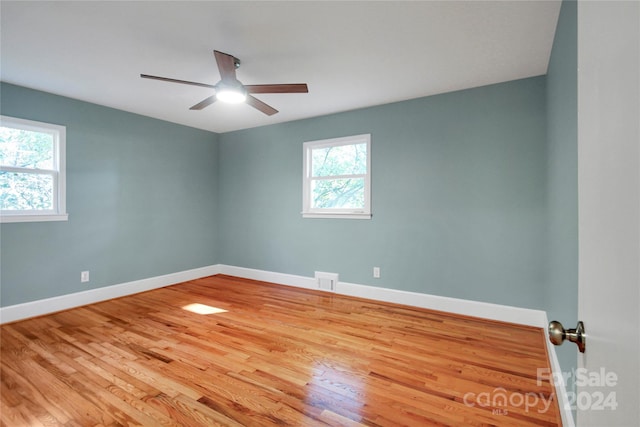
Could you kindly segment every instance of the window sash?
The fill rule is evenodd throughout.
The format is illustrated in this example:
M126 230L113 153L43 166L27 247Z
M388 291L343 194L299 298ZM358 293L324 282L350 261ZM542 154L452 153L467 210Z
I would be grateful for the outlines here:
M58 174L58 171L53 169L46 169L30 168L22 167L8 166L0 165L0 169L1 171L17 173L41 174Z
M4 172L24 174L35 175L46 175L51 177L53 189L52 194L51 209L12 209L8 210L4 209L0 211L2 215L56 215L59 211L59 192L57 191L59 182L59 171L38 169L14 167L9 167L1 166L0 170Z
M328 180L349 179L359 179L366 178L368 174L346 174L344 175L329 175L317 177L309 177L309 180L313 181Z

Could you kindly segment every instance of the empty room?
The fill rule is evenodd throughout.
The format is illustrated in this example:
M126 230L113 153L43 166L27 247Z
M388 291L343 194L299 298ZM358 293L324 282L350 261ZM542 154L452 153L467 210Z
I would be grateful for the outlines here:
M0 6L0 426L490 426L636 426L640 421L640 172L640 2L556 1L1 1Z

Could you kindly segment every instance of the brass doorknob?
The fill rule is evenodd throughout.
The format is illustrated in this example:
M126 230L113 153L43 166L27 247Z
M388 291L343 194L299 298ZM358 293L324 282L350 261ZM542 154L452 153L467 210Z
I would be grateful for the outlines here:
M550 321L548 329L548 333L550 342L557 346L562 344L566 340L576 343L580 352L585 353L586 339L584 325L582 321L579 321L576 328L565 330L562 324L557 321Z

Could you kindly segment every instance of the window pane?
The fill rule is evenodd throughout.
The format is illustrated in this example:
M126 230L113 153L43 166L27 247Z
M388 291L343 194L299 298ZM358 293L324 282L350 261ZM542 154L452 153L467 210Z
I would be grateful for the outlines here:
M13 172L0 171L0 209L5 210L52 210L54 189L53 184L53 176L45 174L15 173Z
M367 143L359 143L355 144L312 149L312 177L319 177L340 175L367 174Z
M311 190L312 208L337 209L364 209L364 178L353 178L351 179L331 179L313 180L311 184Z
M0 165L28 168L35 168L53 170L53 165L54 141L52 135L47 133L23 130L5 127L0 127Z

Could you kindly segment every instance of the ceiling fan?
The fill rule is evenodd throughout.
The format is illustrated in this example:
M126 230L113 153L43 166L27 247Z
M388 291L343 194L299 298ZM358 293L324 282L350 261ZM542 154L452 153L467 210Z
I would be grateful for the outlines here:
M220 81L214 85L143 74L139 77L214 89L215 93L189 108L192 110L201 110L215 102L217 100L230 103L238 103L245 102L260 111L270 116L279 112L276 109L252 96L251 94L268 93L308 93L308 88L306 84L276 84L244 85L236 78L236 70L240 65L240 60L234 56L215 50L214 54L221 77Z

